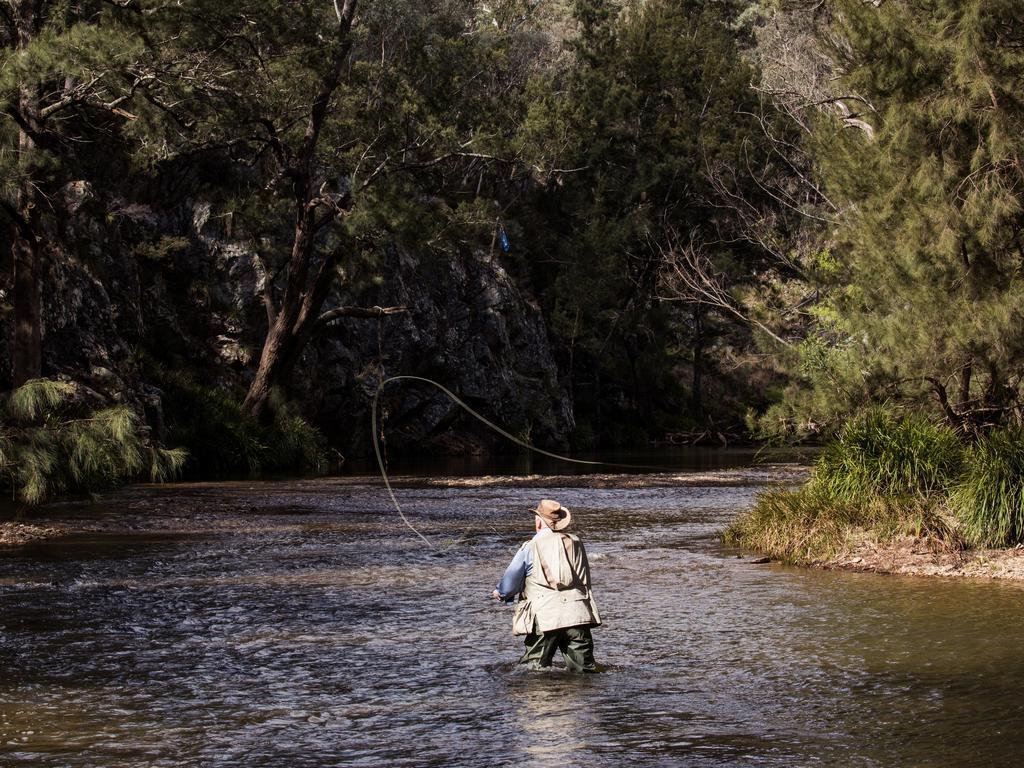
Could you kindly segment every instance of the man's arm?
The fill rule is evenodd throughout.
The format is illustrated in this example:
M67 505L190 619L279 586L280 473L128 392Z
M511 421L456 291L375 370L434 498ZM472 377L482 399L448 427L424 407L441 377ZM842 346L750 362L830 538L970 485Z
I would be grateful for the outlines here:
M582 541L577 541L576 544L579 549L581 564L581 575L584 586L589 590L591 587L591 576L588 557Z
M502 600L509 601L517 594L523 590L532 559L530 555L530 548L527 543L520 548L505 571L492 596Z

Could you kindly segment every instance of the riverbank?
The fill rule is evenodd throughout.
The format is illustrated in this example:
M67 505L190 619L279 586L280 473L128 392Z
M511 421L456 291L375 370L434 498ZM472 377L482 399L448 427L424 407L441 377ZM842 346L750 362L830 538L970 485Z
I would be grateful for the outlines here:
M1024 547L1005 549L976 549L952 550L940 548L928 540L910 536L903 536L888 542L866 541L832 557L807 563L808 566L824 569L899 575L1024 581Z
M876 499L867 504L846 503L816 494L814 488L804 485L796 490L768 489L758 494L754 504L731 521L723 533L724 543L741 551L761 553L764 559L809 568L899 575L1024 581L1024 546L993 547L973 546L962 536L962 526L954 516L938 507L890 503Z

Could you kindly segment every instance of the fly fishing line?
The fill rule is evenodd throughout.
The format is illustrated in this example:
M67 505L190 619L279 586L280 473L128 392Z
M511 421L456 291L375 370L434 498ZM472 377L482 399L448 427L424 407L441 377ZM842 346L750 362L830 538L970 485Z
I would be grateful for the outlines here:
M431 548L437 551L438 547L419 531L407 517L400 505L390 482L381 448L381 434L379 429L378 412L379 399L386 385L398 381L413 381L428 384L443 392L449 399L486 426L515 444L532 452L561 461L579 465L611 467L664 472L677 471L672 468L601 461L577 459L554 453L537 447L521 439L489 420L472 408L445 386L429 378L411 375L397 375L385 379L380 382L372 400L371 417L371 429L375 454L382 478L391 501L404 524L421 540Z

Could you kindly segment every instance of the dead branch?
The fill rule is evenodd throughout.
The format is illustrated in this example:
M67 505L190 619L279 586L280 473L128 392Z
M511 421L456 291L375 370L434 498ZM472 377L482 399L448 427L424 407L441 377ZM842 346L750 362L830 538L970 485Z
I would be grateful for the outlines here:
M345 306L329 310L321 314L316 321L316 328L320 329L341 318L380 318L390 315L404 313L409 310L404 306L390 306L386 307L374 306L369 308L354 306Z
M758 320L751 317L738 307L726 288L724 275L716 272L710 258L697 238L696 233L692 233L687 243L681 244L675 232L670 232L668 247L659 246L662 253L664 268L662 279L671 292L671 296L658 296L661 301L681 301L703 304L734 317L747 325L756 326L777 342L787 347L792 345Z

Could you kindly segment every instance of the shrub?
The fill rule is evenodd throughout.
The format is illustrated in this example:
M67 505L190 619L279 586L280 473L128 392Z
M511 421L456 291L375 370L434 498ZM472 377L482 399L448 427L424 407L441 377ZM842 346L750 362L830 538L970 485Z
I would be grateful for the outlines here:
M892 498L925 499L945 491L961 470L964 458L964 445L955 430L916 414L897 414L887 407L876 407L848 421L835 440L828 444L817 462L812 482L824 495L847 501L865 503L874 498Z
M772 489L759 494L753 508L733 522L725 531L724 540L729 545L754 549L786 562L805 562L824 558L841 547L859 511L854 506L828 498L809 486L796 490Z
M274 417L270 424L263 425L241 412L241 397L223 389L200 385L186 373L169 371L150 364L151 374L163 391L163 404L169 439L189 448L189 461L185 471L191 476L214 477L275 472L314 472L322 470L326 464L325 440L322 435L299 415L294 405L275 399L273 403Z
M884 541L907 535L929 539L937 548L960 549L964 544L942 505L904 499L900 501L877 497L862 501L849 501L835 498L810 484L796 490L773 489L760 494L753 508L733 522L724 533L725 544L757 550L782 561L804 563L826 560L858 540L867 538Z
M877 407L851 419L825 448L816 463L814 475L806 485L794 491L775 489L760 494L753 508L735 521L725 532L726 543L762 551L778 559L799 563L828 559L858 536L885 541L907 534L929 539L940 548L960 548L964 543L948 513L947 494L963 467L965 448L956 431L916 414L898 414L889 408Z
M951 505L963 523L968 537L973 543L983 546L1004 546L1024 541L1024 429L1015 427L995 431L983 438L968 450L963 472L953 488L950 499Z
M21 501L33 505L62 494L81 492L94 493L140 477L161 482L178 474L187 457L183 449L168 450L150 443L147 428L132 409L123 405L92 411L73 398L77 388L69 383L38 379L28 382L7 395L0 403L0 484L10 488Z
M269 469L290 470L300 472L319 472L324 470L327 464L326 451L326 442L321 432L302 418L294 403L274 402L274 415L273 422L265 432L270 446L264 460L265 466Z

